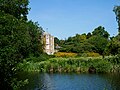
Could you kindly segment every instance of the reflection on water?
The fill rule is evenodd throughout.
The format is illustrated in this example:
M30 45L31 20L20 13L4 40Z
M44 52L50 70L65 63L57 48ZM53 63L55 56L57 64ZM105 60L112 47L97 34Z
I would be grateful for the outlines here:
M28 78L29 80L29 84L22 88L21 90L120 90L120 77L118 73L116 74L53 74L41 73L43 74L37 73L30 73L32 74L21 73L24 75L20 75L25 77L23 78Z

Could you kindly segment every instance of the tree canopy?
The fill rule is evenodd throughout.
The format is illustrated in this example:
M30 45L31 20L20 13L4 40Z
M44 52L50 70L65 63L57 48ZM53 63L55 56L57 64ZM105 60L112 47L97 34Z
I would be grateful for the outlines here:
M118 30L120 35L120 6L115 6L113 10L114 11L116 16L116 20L118 23Z
M72 37L68 37L68 39L64 41L64 44L60 44L62 43L58 44L62 47L60 50L60 51L69 52L81 53L90 52L94 52L98 53L102 55L104 54L104 51L109 41L109 34L106 30L105 32L105 28L101 26L100 26L96 28L95 28L93 32L92 31L92 35L90 32L86 35L85 33L80 35L81 34L76 34L76 35Z
M101 26L100 26L96 28L95 28L93 32L92 31L92 35L100 36L106 38L107 38L111 35L106 31L105 32L105 28Z
M28 5L29 4L29 0L0 0L0 12L6 12L4 13L12 15L18 19L22 19L27 20L27 15L29 10Z
M38 24L31 21L27 21L27 16L29 8L28 7L28 0L0 0L0 89L2 90L4 87L4 90L12 90L13 88L13 81L15 78L15 76L19 71L18 67L17 67L19 63L23 62L23 59L27 58L31 56L39 56L42 52L43 54L43 48L41 39L41 35L43 30L42 28L38 26ZM16 84L17 86L17 83Z

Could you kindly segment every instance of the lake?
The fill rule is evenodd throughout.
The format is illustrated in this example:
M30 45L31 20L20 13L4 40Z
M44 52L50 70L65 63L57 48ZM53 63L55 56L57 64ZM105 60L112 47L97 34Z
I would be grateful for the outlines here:
M24 85L26 86L20 89L23 90L120 90L120 75L119 73L109 74L90 74L86 73L88 74L82 73L83 74L69 73L65 74L65 73L60 74L60 73L51 74L45 73L39 73L36 72L32 73L21 73L20 78L22 77L22 79L27 78L29 79L29 83L28 85Z

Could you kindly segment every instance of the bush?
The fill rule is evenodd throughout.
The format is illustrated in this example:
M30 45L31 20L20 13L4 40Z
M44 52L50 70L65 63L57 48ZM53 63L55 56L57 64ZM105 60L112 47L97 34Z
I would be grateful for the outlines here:
M25 59L26 61L35 62L39 62L44 61L50 58L52 56L48 56L47 54L41 54L37 57L32 56L30 57Z
M94 67L96 68L96 72L101 73L106 72L110 72L110 71L112 68L112 64L109 62L105 60L99 59L95 59L93 63Z
M116 55L117 56L110 56L105 58L105 60L106 60L112 63L113 64L120 64L120 57Z

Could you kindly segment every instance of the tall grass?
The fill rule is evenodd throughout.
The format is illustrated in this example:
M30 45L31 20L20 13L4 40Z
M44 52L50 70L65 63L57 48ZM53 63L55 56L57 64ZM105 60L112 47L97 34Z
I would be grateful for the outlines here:
M115 62L117 61L116 60L119 60L115 58L117 57L107 57L104 59L103 59L100 57L93 57L95 58L90 57L86 57L72 58L74 57L66 58L58 57L56 58L52 58L45 60L39 61L38 59L38 62L28 61L25 60L24 63L20 63L22 64L18 67L21 67L23 71L30 71L28 72L32 71L47 72L67 72L65 73L70 72L85 72L87 73L89 68L92 66L95 68L97 73L113 72L119 72L120 70L120 64ZM115 60L113 60L114 58Z

